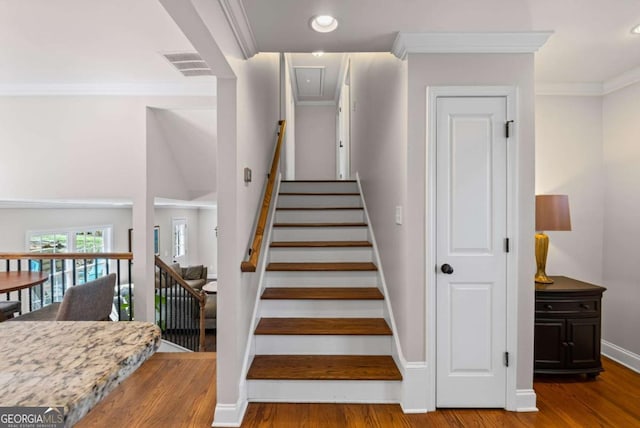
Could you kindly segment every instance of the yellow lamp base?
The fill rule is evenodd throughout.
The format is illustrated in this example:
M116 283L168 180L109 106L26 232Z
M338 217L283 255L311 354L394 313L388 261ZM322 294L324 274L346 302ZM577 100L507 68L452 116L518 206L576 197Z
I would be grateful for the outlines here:
M547 255L548 251L549 239L547 235L541 232L535 235L535 250L537 271L535 275L535 282L543 284L552 284L554 281L547 276L545 271L546 267L546 263Z

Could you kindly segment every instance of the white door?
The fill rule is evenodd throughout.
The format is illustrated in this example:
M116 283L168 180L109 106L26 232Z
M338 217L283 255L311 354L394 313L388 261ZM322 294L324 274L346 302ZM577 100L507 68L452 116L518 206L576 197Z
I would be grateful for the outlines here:
M337 159L338 179L343 180L350 179L350 122L350 86L343 83L340 95L338 109L338 130Z
M507 199L507 141L505 133L507 103L505 97L444 97L437 99L436 152L437 159L436 184L436 235L436 295L437 302L436 327L437 331L436 406L441 407L506 407L506 280L507 260L505 247Z

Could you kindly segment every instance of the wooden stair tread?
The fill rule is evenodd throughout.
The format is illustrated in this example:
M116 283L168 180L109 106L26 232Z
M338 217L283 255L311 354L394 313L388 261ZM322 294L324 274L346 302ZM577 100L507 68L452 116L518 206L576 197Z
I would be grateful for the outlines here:
M292 196L358 196L361 194L357 192L280 192L279 195Z
M255 335L391 335L392 333L384 318L261 318L255 331Z
M397 381L402 380L402 376L391 356L333 355L255 355L246 379L299 380L378 380Z
M290 247L301 248L313 248L336 247L372 247L372 243L368 241L277 241L270 244L271 248L286 248Z
M357 181L355 180L281 180L281 182L288 183L354 183Z
M321 222L323 223L317 222L319 223L274 223L273 226L274 228L278 227L287 228L300 228L309 227L313 228L318 227L367 227L367 224L363 222L351 222L343 223Z
M312 210L362 210L365 208L361 207L277 207L276 210L284 210L295 211L299 210L303 211Z
M266 268L267 271L377 271L377 267L374 263L368 262L304 262L294 263L279 262L275 263L269 263Z
M304 287L267 287L260 298L270 300L274 299L283 300L383 300L384 296L377 287Z

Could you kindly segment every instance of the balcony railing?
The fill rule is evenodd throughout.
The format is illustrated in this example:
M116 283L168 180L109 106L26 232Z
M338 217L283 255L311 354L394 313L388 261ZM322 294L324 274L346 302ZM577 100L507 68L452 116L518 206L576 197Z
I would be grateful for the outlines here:
M0 293L0 299L11 300L18 300L22 303L20 313L24 313L39 309L54 302L60 302L67 288L80 285L111 273L116 273L117 277L111 319L115 321L129 321L134 319L133 291L132 276L132 253L0 253L0 271L18 271L41 272L47 275L47 280L43 283L30 288L6 293Z

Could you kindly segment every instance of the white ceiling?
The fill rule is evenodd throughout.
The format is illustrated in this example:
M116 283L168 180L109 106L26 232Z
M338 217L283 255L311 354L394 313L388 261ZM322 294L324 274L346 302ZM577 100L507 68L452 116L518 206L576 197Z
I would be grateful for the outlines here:
M552 30L556 32L536 55L536 81L545 83L564 82L604 82L640 66L640 36L630 35L630 28L640 22L640 0L348 0L225 0L229 2L242 2L260 52L308 52L319 50L330 52L390 51L396 32L445 31L505 31ZM185 78L167 64L159 52L192 51L192 46L157 0L0 0L0 89L11 85L56 84L139 84L158 82L178 84L212 82L211 77ZM321 34L312 31L308 23L311 16L322 13L334 14L341 23L335 33Z
M458 31L511 31L552 30L556 33L536 55L536 81L548 83L602 82L616 77L629 70L640 66L640 36L630 35L630 29L640 22L640 0L398 0L394 1L384 0L236 0L243 3L259 51L310 52L316 50L331 52L390 51L397 32ZM316 33L309 28L309 19L316 14L331 14L341 22L336 32L326 34Z
M157 0L0 0L0 85L6 85L115 84L141 84L158 83L189 84L215 81L211 76L185 78L161 56L160 52L194 51L192 46Z

